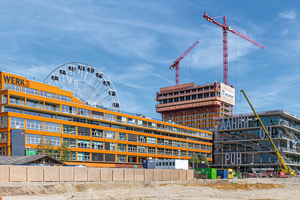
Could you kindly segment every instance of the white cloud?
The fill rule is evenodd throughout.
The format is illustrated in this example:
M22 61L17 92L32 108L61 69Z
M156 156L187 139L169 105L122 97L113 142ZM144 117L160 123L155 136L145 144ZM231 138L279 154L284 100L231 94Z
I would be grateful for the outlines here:
M292 11L287 11L279 13L279 16L284 18L291 19L295 19L296 15L295 11L291 10Z

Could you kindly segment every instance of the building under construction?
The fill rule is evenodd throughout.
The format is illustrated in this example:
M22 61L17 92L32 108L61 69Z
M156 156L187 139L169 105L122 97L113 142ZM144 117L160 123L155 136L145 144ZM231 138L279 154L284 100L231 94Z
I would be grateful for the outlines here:
M162 114L162 119L165 121L171 121L179 124L197 128L202 128L211 129L217 126L216 118L223 117L227 117L232 116L233 112L233 107L235 104L235 89L231 86L226 85L222 83L217 82L204 84L200 85L195 85L193 81L192 83L182 84L168 87L160 88L160 92L157 92L156 99L157 103L156 108L156 112Z

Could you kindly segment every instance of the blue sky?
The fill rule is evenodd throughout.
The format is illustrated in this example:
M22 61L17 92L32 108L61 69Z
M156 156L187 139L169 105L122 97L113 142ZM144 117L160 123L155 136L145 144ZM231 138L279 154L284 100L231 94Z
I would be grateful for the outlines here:
M234 35L229 32L229 83L236 87L236 101L235 114L252 111L243 97L238 90L244 89L257 111L284 109L300 117L300 93L298 89L300 85L300 72L298 56L300 52L300 44L299 1L274 1L269 0L259 1L176 1L172 0L160 1L28 1L17 1L1 0L0 5L0 70L30 77L42 82L51 71L63 64L70 62L81 62L86 63L103 71L113 82L117 90L123 111L134 113L138 112L154 118L160 118L155 109L155 96L160 87L175 85L175 71L169 69L170 64L198 39L200 43L180 62L180 83L194 82L200 84L222 80L223 75L222 38L222 28L206 21L203 17L203 13L207 12L210 17L225 15L249 37L265 46L264 50Z

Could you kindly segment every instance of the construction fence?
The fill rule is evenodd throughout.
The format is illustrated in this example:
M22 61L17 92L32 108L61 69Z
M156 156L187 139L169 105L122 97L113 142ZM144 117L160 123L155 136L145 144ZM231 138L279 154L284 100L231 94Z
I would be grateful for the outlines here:
M97 168L75 167L65 167L43 166L28 166L6 165L0 165L0 182L87 182L110 181L157 181L186 180L190 180L194 178L193 170L181 170L159 169L133 169L111 168Z

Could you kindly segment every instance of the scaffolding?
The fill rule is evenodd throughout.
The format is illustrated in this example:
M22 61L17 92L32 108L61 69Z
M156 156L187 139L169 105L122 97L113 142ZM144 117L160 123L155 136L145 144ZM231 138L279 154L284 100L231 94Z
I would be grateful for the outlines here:
M224 95L228 93L234 95L234 88L231 86L225 86L231 88L225 88L225 90L231 92L224 92L224 84L217 82L204 84L200 85L196 85L192 82L190 83L167 87L161 88L159 93L158 91L155 100L156 98L157 103L156 108L156 112L162 114L162 119L165 121L171 121L183 125L198 128L202 128L211 129L216 127L217 125L216 119L220 117L227 117L232 116L233 111L234 101L229 100Z

